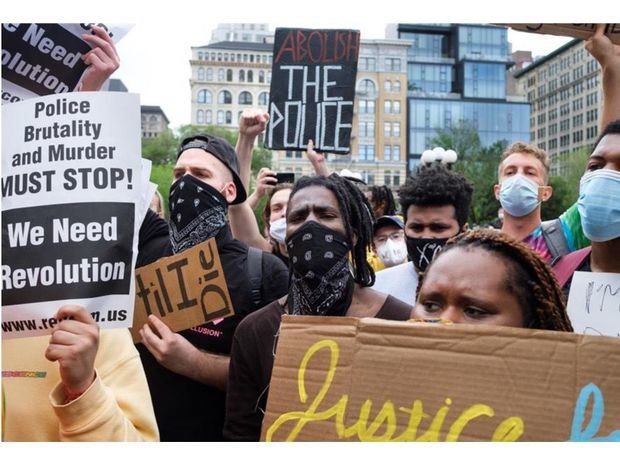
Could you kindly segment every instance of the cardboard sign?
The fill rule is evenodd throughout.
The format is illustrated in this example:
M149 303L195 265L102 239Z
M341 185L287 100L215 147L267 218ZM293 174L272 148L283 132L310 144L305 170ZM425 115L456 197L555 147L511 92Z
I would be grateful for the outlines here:
M575 332L584 334L614 336L620 337L620 274L611 273L576 272L573 275L567 309L568 313Z
M309 139L313 140L315 149L340 154L349 154L360 38L359 30L318 30L277 28L275 34L272 75L269 108L270 118L266 132L265 147L276 150L305 150Z
M11 103L38 96L71 92L75 89L88 65L81 60L82 56L91 50L91 46L81 38L81 34L89 32L93 23L71 24L48 24L2 23L2 103ZM99 26L107 30L111 37L116 43L131 27L126 25L108 26L100 23Z
M183 330L215 320L232 316L234 312L215 240L212 238L179 254L159 260L154 263L136 270L136 299L133 325L131 331L134 342L140 342L139 330L148 320L150 313L159 318L175 332Z
M106 317L100 321L103 328L127 327L131 324L134 298L133 272L137 253L138 230L141 222L143 183L140 143L140 102L137 94L85 92L35 98L2 106L2 320L3 337L19 337L49 333L54 323L51 318L62 304L79 304Z
M586 40L590 38L594 33L596 29L596 24L546 24L539 23L535 24L499 24L519 31L570 37L578 38ZM620 45L620 24L606 24L605 33L613 43Z
M283 316L261 439L269 441L593 441L620 441L620 339L605 337L592 337L568 333L487 326L419 324L370 319Z

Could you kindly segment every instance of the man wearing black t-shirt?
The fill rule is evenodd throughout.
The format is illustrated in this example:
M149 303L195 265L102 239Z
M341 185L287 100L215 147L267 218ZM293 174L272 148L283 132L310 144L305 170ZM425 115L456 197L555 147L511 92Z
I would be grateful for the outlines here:
M153 315L140 331L143 344L138 345L150 389L162 441L222 441L229 359L233 336L238 324L245 316L284 295L288 289L288 269L274 256L265 252L260 255L261 278L260 297L253 294L250 282L248 247L232 237L227 217L228 205L243 202L247 195L239 177L236 152L225 140L208 134L199 134L182 140L174 172L175 179L170 191L170 225L149 211L140 231L138 266L143 266L165 256L181 252L210 238L215 237L235 315L231 317L175 333Z

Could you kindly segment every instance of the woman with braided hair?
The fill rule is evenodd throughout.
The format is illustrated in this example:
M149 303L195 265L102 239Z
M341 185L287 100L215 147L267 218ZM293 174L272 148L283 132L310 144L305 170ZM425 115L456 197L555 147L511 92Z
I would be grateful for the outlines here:
M258 440L267 398L281 318L283 314L329 316L368 317L406 321L411 313L411 306L395 298L371 289L375 279L374 272L366 260L366 252L373 235L373 215L368 202L363 193L351 182L336 174L328 176L305 177L297 181L290 195L286 216L286 245L289 257L289 294L244 319L238 327L234 337L227 391L227 408L224 435L227 439L249 441Z
M497 231L486 229L479 229L464 233L450 240L444 248L435 258L421 278L418 288L418 299L411 316L415 318L442 318L456 323L481 324L561 331L573 331L566 311L562 292L551 268L540 256L526 245Z

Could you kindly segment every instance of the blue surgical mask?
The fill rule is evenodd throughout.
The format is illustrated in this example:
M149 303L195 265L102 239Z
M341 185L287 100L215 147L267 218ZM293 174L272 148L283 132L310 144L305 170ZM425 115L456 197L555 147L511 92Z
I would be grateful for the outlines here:
M501 205L506 212L512 216L517 217L522 217L531 213L537 208L540 203L538 196L539 186L536 182L521 174L517 174L502 180L499 197Z
M581 218L582 227L586 237L595 242L605 242L620 237L620 172L608 169L601 169L586 173L580 180L580 192L578 200L578 208Z

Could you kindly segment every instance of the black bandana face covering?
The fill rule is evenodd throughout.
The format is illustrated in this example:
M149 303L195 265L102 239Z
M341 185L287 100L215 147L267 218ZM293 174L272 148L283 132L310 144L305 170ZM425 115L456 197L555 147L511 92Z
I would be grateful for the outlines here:
M227 201L216 189L192 176L186 174L177 180L171 187L169 199L170 217L170 236L173 250L175 254L181 252L213 237L227 224Z
M309 221L301 226L295 233L288 237L286 242L289 256L289 264L291 271L291 283L288 300L290 314L336 316L341 316L345 314L351 302L354 288L354 281L350 269L348 257L351 247L347 239L340 234L313 221Z
M445 245L449 238L411 238L406 236L405 235L409 259L413 262L415 268L420 272L424 272L433 259L441 250Z

